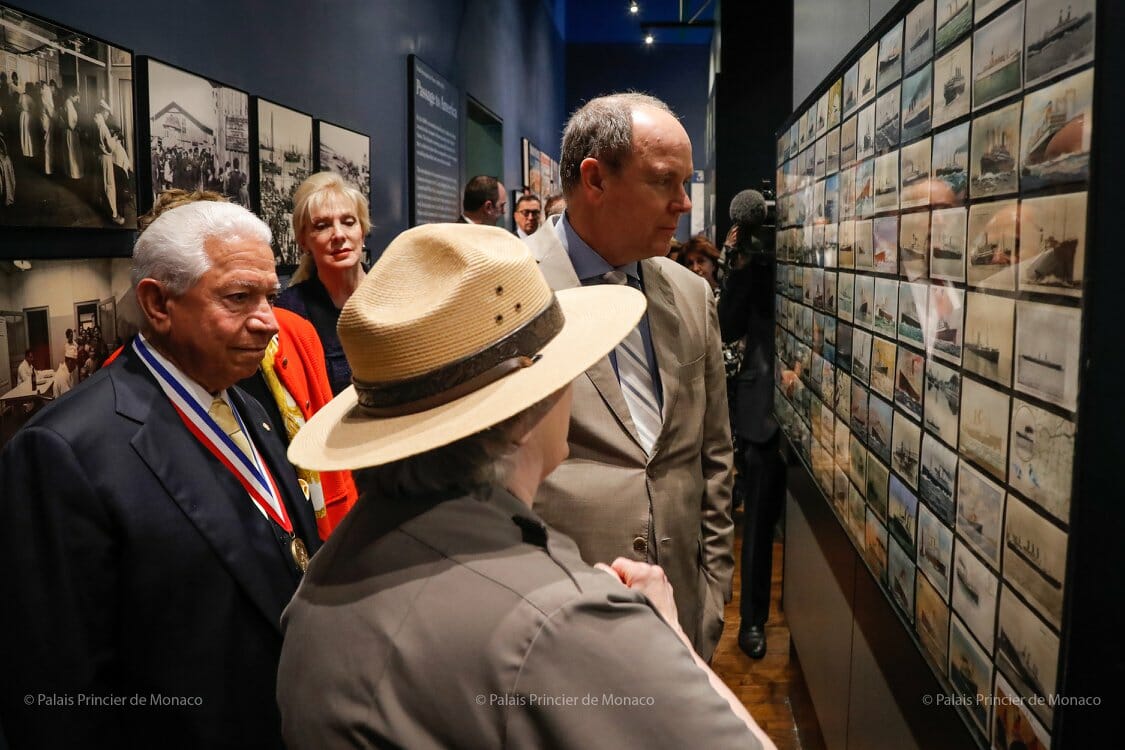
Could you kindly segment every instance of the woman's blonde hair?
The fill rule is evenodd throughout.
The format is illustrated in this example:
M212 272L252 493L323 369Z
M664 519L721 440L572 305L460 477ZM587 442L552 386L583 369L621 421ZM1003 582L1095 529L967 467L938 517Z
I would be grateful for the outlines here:
M338 174L331 172L320 172L312 175L302 182L294 194L294 207L292 215L293 236L304 251L301 256L298 267L290 280L290 286L310 278L315 268L315 263L311 253L303 247L302 236L311 223L313 214L332 198L341 198L352 203L364 235L370 234L371 226L368 202L360 190L346 181Z

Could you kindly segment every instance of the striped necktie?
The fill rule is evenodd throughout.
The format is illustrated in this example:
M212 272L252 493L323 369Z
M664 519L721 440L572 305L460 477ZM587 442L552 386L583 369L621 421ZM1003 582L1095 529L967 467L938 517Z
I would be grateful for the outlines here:
M653 380L639 323L615 348L619 382L642 446L647 454L651 455L653 446L662 428L662 416ZM626 273L612 270L604 275L604 282L614 284L627 284L629 280Z

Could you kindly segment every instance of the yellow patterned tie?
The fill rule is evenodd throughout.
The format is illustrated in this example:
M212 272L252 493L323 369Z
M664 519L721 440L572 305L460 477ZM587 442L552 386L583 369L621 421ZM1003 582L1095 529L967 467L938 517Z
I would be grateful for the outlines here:
M241 451L254 463L253 452L249 441L243 432L229 405L221 396L216 396L208 410L209 414L220 428L226 433Z

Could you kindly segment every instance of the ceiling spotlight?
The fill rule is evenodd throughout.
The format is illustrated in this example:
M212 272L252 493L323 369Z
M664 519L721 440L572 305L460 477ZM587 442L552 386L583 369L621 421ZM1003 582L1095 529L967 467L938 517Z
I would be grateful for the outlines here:
M644 40L645 45L651 45L654 43L655 39L654 35L650 32L645 34Z
M639 7L638 3L634 1L630 3L629 9L629 13L635 15L639 13Z

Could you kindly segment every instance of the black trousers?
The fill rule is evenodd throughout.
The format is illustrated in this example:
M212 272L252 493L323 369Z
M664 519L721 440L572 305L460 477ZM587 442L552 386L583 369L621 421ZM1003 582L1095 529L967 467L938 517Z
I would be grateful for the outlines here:
M742 530L740 624L742 628L765 624L769 615L774 529L780 516L785 494L785 464L779 451L780 433L779 429L766 443L759 443L743 440L743 464L745 483L744 517Z

